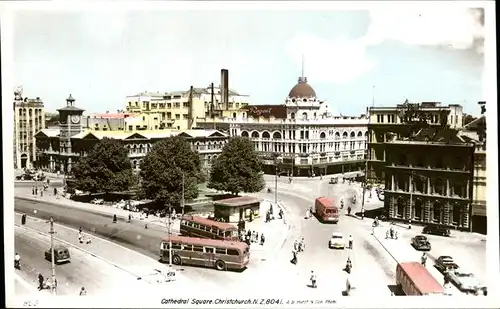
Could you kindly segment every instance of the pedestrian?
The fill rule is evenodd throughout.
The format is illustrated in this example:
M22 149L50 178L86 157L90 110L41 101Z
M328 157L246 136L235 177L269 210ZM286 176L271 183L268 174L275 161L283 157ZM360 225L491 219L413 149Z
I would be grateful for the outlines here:
M34 190L35 194L33 195L38 195L38 188L39 187L35 186L35 192Z
M117 217L115 213L113 216L113 223L117 223Z
M409 219L408 222L408 229L411 229L411 219Z
M129 214L128 217L128 223L131 223L131 214Z
M251 236L251 232L249 229L246 234L247 238L250 238Z
M87 295L87 292L85 288L83 287L82 287L79 294L80 296L84 296Z
M40 272L38 275L38 279L39 285L38 290L42 290L44 287L44 280L45 280L42 274Z
M259 237L259 233L257 231L255 234L255 242L258 242Z
M43 196L43 191L44 190L40 189L40 194L42 198Z
M317 279L315 274L314 271L311 271L311 278L310 276L311 286L312 288L316 288L317 286Z
M35 188L33 185L32 190L32 195L35 195Z
M299 245L297 240L295 240L293 246L294 251L298 251Z
M283 217L283 212L281 208L279 211L279 215L278 213L279 217L279 219L282 219Z
M348 209L348 214L350 217L351 213L351 209L352 210L351 206L348 206L347 211Z
M272 215L273 211L273 207L272 203L270 203L270 207L269 211Z
M348 239L349 249L352 249L353 247L353 236L351 235L350 234Z
M79 233L81 234L83 232L82 227L79 227Z
M25 213L23 213L21 217L21 224L24 225L26 224L26 219L27 217Z
M92 241L89 235L86 235L85 242L87 244L91 244Z
M82 232L80 232L79 231L78 236L79 243L83 243L84 241L84 237Z
M296 265L298 261L297 256L297 252L296 250L292 250L292 254L293 256L291 261L290 262L295 265Z
M263 246L265 242L265 239L264 234L261 234L260 239L260 245Z
M427 257L425 253L426 252L424 252L421 258L421 263L425 268L426 266Z

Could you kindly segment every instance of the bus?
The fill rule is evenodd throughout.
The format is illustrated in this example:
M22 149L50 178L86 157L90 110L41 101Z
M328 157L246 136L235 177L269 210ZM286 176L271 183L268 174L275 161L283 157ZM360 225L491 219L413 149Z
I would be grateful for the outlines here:
M333 199L326 197L318 197L315 201L315 213L318 219L323 222L329 222L338 223L339 219L339 210L335 203Z
M441 295L445 295L445 290L428 270L425 266L418 262L404 262L397 265L396 274L396 284L407 296L420 296Z
M242 270L247 267L250 258L249 247L246 243L202 238L186 237L184 236L172 235L162 239L160 246L160 262L169 262L170 254L170 249L169 244L172 243L171 253L172 255L172 263L176 265L187 265L212 267L218 270Z
M201 217L190 215L184 215L181 220L180 225L180 235L187 236L205 238L217 239L235 241L239 241L238 228L230 223L220 222Z

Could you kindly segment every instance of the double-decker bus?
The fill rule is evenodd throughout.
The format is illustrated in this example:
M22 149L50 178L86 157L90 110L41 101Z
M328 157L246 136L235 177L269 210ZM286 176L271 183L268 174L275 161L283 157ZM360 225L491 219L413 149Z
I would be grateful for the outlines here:
M168 262L170 257L170 249L169 244L172 243L171 253L172 255L172 263L176 265L191 265L198 266L213 267L219 270L226 270L231 269L240 270L244 269L248 265L250 256L249 251L249 247L246 243L202 238L187 237L183 236L171 235L162 239L160 247L160 261L164 262Z
M335 203L333 199L326 197L318 197L315 201L315 213L318 219L323 222L329 222L338 223L339 219L339 210Z
M229 223L221 222L216 221L201 217L190 215L184 215L181 220L180 225L180 234L184 236L188 236L195 237L217 239L225 240L238 241L239 240L238 233L238 228L234 225Z
M427 268L420 263L416 262L405 262L397 264L396 275L396 284L407 296L421 296L440 295L444 295L445 290L427 269Z

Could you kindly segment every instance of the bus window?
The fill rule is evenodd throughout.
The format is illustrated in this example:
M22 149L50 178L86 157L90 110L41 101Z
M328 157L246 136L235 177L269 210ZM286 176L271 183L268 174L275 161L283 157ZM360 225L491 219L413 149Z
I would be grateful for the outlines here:
M198 252L203 252L203 247L201 246L197 246L193 245L193 251Z
M212 233L212 228L208 226L205 226L206 231Z
M224 237L228 238L232 236L231 233L232 235L231 231L226 231L224 234L226 235Z
M227 254L226 251L226 249L224 248L216 248L216 253L219 254L225 254L223 255Z
M182 246L181 248L181 244L172 244L172 249L177 250L181 250Z
M204 252L207 253L215 254L215 248L209 247L204 247Z
M193 223L193 227L199 229L200 227L198 223Z
M169 243L167 242L162 242L161 245L161 249L164 250L168 250L169 246Z
M218 232L218 236L223 237L224 236L224 232L219 230Z
M235 249L227 249L227 254L230 255L237 256L239 255L239 251Z
M326 214L332 214L333 212L333 210L329 208L326 208L325 211Z
M182 249L185 251L192 251L192 245L182 245Z
M193 226L193 222L188 221L187 224L187 226L192 227Z

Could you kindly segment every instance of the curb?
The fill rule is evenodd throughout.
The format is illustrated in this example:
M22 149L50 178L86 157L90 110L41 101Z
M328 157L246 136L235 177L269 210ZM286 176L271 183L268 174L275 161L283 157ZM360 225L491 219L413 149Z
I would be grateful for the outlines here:
M60 238L54 237L54 239L66 245L74 248L92 256L101 260L129 274L130 274L138 279L142 277L140 276L139 276L124 268L108 260L78 246L61 239ZM42 232L30 227L22 226L16 223L14 223L15 226L26 229L41 235L44 236L49 237L51 236L47 233Z

